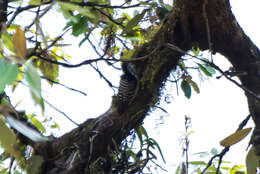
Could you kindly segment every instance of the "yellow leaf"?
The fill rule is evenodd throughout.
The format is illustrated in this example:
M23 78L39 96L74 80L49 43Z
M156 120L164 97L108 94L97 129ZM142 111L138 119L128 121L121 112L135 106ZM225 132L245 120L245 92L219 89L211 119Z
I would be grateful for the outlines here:
M221 145L225 147L235 144L240 141L248 135L252 128L245 128L247 129L243 129L236 132L227 137L220 142L220 146Z
M17 61L19 62L23 62L25 60L26 52L26 40L24 31L22 30L18 27L17 27L15 32L13 36L14 51L15 51Z
M51 63L44 60L39 59L35 61L34 62L34 66L40 69L40 70L43 74L46 77L51 80L56 81L57 81L57 78L59 74L59 66L56 64ZM55 60L56 60L54 56L49 54L50 53L44 52L46 53L42 53L46 59ZM48 81L52 86L53 82L52 81Z

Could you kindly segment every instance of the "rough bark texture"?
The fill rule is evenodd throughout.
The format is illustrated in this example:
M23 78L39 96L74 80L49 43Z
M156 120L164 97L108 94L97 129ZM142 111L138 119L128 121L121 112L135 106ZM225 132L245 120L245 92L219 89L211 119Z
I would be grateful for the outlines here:
M7 3L8 5L7 0L0 0L0 34L2 31L2 24L6 24L5 23L7 20Z
M42 173L47 173L51 174L56 173L106 173L110 170L109 161L109 152L127 136L131 130L142 123L149 110L159 101L161 89L170 72L175 69L178 61L183 54L167 48L166 44L169 43L177 46L185 51L191 50L192 44L197 43L202 50L209 49L208 39L205 20L205 13L208 18L212 48L214 52L222 53L232 64L236 70L245 72L248 74L239 77L243 86L256 94L260 94L260 80L259 71L260 53L258 49L244 33L232 13L228 0L189 0L175 0L173 9L166 19L157 33L150 42L137 49L133 57L139 57L151 54L148 58L133 63L140 78L138 91L135 100L128 108L125 113L120 115L114 108L116 104L112 104L110 110L97 118L88 120L79 127L52 142L35 145L37 154L44 156L45 161L42 168ZM250 111L256 124L256 131L260 126L260 105L256 98L246 93L248 100ZM259 144L258 138L253 138L253 144ZM203 15L203 5L205 6L206 11Z

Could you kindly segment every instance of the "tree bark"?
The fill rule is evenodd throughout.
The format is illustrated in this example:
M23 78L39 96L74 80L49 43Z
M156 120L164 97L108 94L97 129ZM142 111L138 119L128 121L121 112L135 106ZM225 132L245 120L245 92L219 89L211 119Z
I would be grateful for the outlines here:
M108 173L111 168L111 159L110 154L130 132L133 129L139 126L147 115L149 111L160 100L160 92L170 72L175 69L183 53L167 47L167 44L175 45L185 51L190 50L195 42L201 50L212 49L213 53L217 52L225 56L232 64L237 72L246 72L246 75L239 76L242 86L257 95L260 94L260 76L259 71L260 53L258 49L245 34L239 25L231 11L229 0L175 0L173 9L164 21L160 29L149 43L144 44L141 48L137 48L133 58L150 55L148 57L138 61L131 62L134 66L137 72L139 79L138 89L135 99L123 114L119 114L116 109L116 96L113 100L114 102L109 110L97 118L88 120L77 128L52 142L34 144L36 153L44 157L44 161L41 173L51 174L56 173ZM256 125L256 130L260 129L260 105L257 98L246 91L246 93L251 114ZM259 138L253 138L253 144L257 146L259 143Z
M8 3L7 0L0 0L0 34L2 31L2 25L6 23L7 19L7 7Z

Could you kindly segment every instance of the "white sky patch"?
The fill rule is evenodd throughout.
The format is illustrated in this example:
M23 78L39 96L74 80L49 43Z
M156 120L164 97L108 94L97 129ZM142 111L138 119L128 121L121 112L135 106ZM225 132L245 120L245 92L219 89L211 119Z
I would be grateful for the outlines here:
M169 116L164 118L165 122L156 130L154 129L156 124L155 119L159 117L155 113L145 119L145 126L150 136L156 140L160 145L167 163L165 166L169 173L174 173L176 165L179 164L181 157L181 148L178 144L179 137L183 135L184 129L184 115L191 117L192 124L192 128L195 132L190 138L191 142L190 147L191 154L203 151L210 151L211 148L216 147L219 151L222 149L219 144L221 140L235 131L240 123L248 114L248 108L245 96L243 91L227 80L223 78L219 80L213 78L208 81L201 83L196 79L201 91L199 95L192 91L192 96L190 100L186 99L180 88L179 91L179 96L176 96L176 91L171 91L174 98L171 104L163 106L168 111ZM51 89L47 84L43 85L43 96L51 103L71 117L75 121L79 123L84 121L88 118L93 118L103 113L109 108L111 101L111 97L114 93L104 80L100 79L97 73L88 66L83 66L80 68L60 68L60 82L74 88L84 91L89 96L85 96L56 85ZM260 26L259 19L260 13L259 9L260 5L260 0L231 0L232 9L239 23L245 32L255 44L260 45ZM64 42L73 44L64 51L72 56L71 63L75 64L87 59L97 57L90 47L85 43L78 49L78 44L82 38L75 38L69 35ZM50 35L55 36L61 32L65 22L63 18L62 14L54 12L43 18L43 30L47 30ZM18 107L27 111L40 113L38 108L36 109L32 101L27 98L30 96L29 90L24 90L24 85L19 85L14 94L14 104L21 100L23 101ZM233 146L223 160L234 162L238 164L244 164L248 137L239 144ZM53 116L61 128L60 134L67 132L76 127L59 113L47 106L46 109L46 115ZM99 67L116 86L119 80L120 72L114 71L106 66ZM214 59L216 64L227 70L230 65L227 65L227 61L222 56L218 55ZM158 159L161 158L157 152Z

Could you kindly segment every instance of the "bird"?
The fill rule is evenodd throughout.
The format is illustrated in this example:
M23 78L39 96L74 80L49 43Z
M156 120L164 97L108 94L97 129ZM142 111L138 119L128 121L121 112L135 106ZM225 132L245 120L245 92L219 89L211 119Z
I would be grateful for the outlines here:
M122 114L135 97L136 88L137 88L138 77L136 72L132 65L129 63L123 62L122 65L123 74L121 75L118 92L118 111L121 115Z

